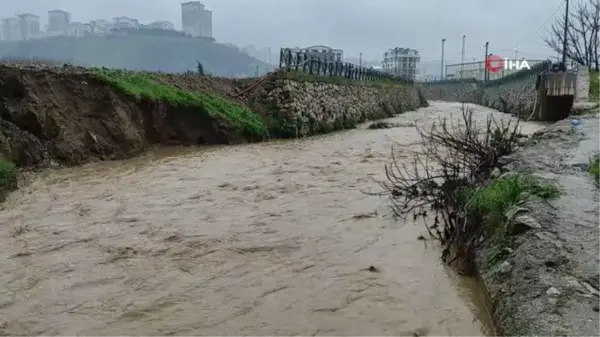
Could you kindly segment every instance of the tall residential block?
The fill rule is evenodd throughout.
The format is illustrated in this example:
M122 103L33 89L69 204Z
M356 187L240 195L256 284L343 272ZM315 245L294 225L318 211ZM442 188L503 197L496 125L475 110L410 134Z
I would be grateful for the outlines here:
M48 12L49 17L48 18L47 36L67 36L69 29L69 25L71 21L71 13L61 10L52 10Z
M213 37L212 30L212 12L213 11L205 10L204 15L203 27L204 37L211 38Z
M19 19L15 17L6 18L2 19L2 36L4 40L12 41L21 40L21 34L19 22Z
M415 50L415 49L395 47L388 50L384 55L382 62L382 70L393 75L411 79L414 80L419 73L419 68L420 58L419 51Z
M16 17L18 17L20 34L20 39L27 40L41 37L40 20L39 16L32 14L27 13L25 14L21 14Z
M203 37L212 38L212 12L205 10L205 6L198 1L189 1L181 4L182 10L182 31L194 37Z

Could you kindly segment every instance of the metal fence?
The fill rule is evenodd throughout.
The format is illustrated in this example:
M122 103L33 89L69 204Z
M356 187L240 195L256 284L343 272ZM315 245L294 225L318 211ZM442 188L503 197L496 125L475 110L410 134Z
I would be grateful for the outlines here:
M302 72L311 75L337 77L343 77L349 79L363 81L367 81L388 80L401 83L415 83L412 79L396 76L380 71L359 66L354 64L338 61L331 61L317 57L313 54L296 51L286 48L280 50L280 58L279 69L286 71L292 70Z
M497 72L492 72L486 71L486 61L475 61L475 62L451 64L445 66L445 74L444 78L449 80L452 79L464 79L473 78L481 81L485 81L487 75L487 81L499 79L521 71L517 69L501 69ZM528 60L528 64L532 67L537 64L546 62L546 60Z
M552 61L542 61L531 66L531 69L525 69L517 71L505 76L485 81L475 78L451 78L438 81L427 82L428 85L442 85L447 84L470 83L477 83L486 87L495 86L508 83L525 78L535 77L546 72L549 72L552 64Z

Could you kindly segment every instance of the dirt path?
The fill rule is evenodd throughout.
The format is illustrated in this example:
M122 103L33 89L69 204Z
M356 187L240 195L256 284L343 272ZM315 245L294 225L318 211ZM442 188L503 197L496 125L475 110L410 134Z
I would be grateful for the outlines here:
M544 178L554 180L563 192L559 199L548 204L542 203L529 205L532 217L538 221L540 227L523 234L517 241L518 248L497 268L485 269L484 277L493 297L497 298L501 326L506 335L545 335L586 336L597 335L599 330L598 312L599 294L599 191L595 186L592 177L586 170L590 157L599 152L599 120L597 115L581 119L582 130L579 134L573 132L570 120L560 121L535 136L536 143L513 155L517 162L509 165L515 169L531 172Z

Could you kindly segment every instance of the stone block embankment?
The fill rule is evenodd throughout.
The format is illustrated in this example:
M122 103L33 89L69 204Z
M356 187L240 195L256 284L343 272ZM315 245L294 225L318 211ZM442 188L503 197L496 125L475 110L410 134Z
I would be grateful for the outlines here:
M526 118L531 114L536 103L536 98L537 92L535 88L536 82L536 77L529 77L518 80L497 84L484 85L483 83L473 82L440 83L422 84L421 87L426 99L431 100L454 101L470 103L481 105L518 116Z
M300 137L353 127L358 123L370 120L389 117L406 111L413 110L425 104L421 99L417 89L411 85L346 85L318 82L298 81L286 79L280 79L266 92L261 101L268 107L266 115L274 120L283 121L282 136Z
M459 81L455 80L439 82L425 83L421 84L422 92L427 100L456 101L477 104L515 115L527 119L540 104L537 99L538 95L536 88L537 76L546 71L548 64L542 63L535 66L530 70L521 72L496 80L491 81L484 83L480 81L472 80ZM536 120L537 114L534 114L532 119Z
M184 75L175 75L73 67L21 66L0 65L0 154L21 167L42 167L50 165L76 165L91 161L122 159L140 154L154 146L167 145L224 144L266 140L279 137L300 137L352 127L359 122L388 116L426 104L418 94L418 89L411 85L371 83L326 83L279 78L265 82L243 97L237 97L237 93L245 91L251 81Z

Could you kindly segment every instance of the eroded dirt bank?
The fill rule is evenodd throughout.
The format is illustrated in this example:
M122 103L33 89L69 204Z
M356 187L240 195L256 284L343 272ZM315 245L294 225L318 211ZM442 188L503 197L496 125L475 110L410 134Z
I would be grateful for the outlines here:
M504 246L486 247L479 256L479 267L495 308L494 313L505 335L537 335L590 336L598 334L599 288L599 191L592 176L587 170L590 160L599 150L599 121L598 114L581 119L581 133L574 132L570 120L563 120L536 133L529 145L505 159L508 164L502 169L511 172L530 172L543 178L555 181L562 191L561 198L548 203L533 201L521 207L528 209L526 232L516 237L514 242Z
M279 138L292 138L324 133L352 127L366 120L391 116L423 105L414 86L381 85L377 86L372 83L344 84L297 82L292 79L273 78L240 95L255 80L237 80L179 74L141 73L104 69L89 69L76 67L22 66L0 64L0 154L21 167L63 165L78 165L92 161L130 158L158 145L233 144Z
M360 192L376 187L367 175L374 173L381 179L393 142L401 143L399 157L407 156L418 135L414 126L371 131L364 126L356 130L301 140L187 150L163 158L155 154L126 161L97 163L77 168L51 170L29 176L29 184L8 197L0 217L0 330L3 334L124 335L410 335L417 331L422 335L469 335L492 334L478 289L473 280L461 278L441 265L436 243L415 240L426 232L420 223L392 221L381 198ZM439 116L459 115L460 103L435 103L431 107L397 116L394 121L429 123ZM484 119L491 110L479 106L475 118ZM522 131L530 133L543 127L529 122Z

